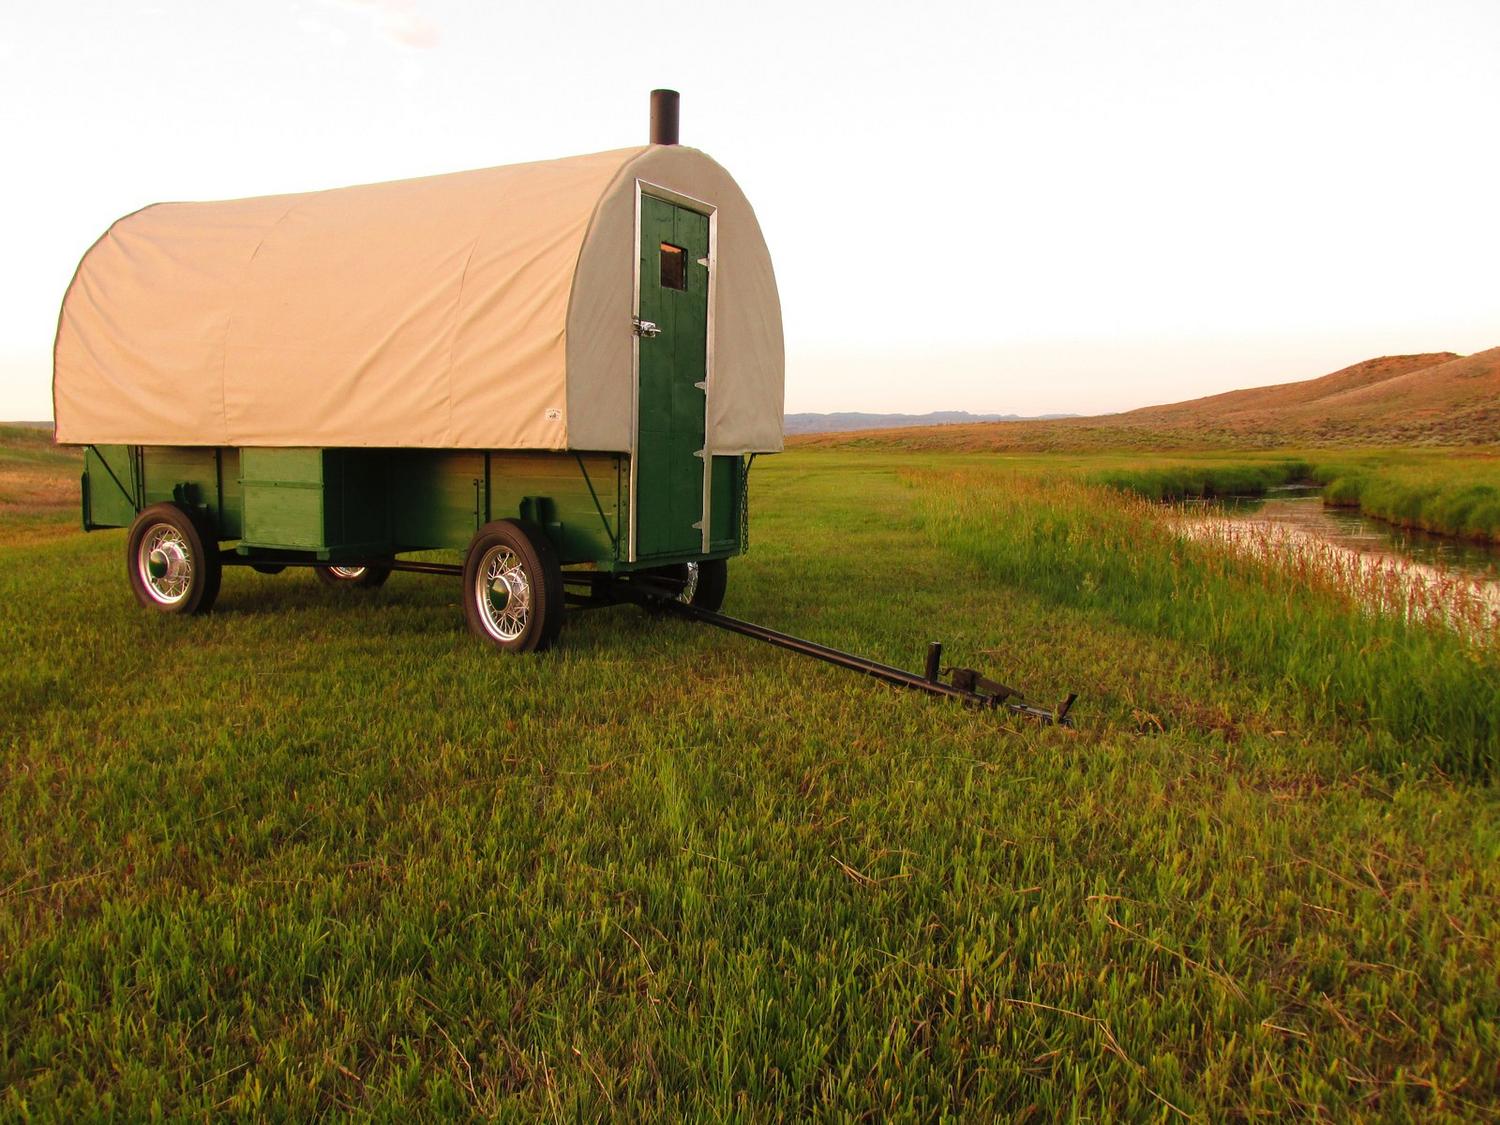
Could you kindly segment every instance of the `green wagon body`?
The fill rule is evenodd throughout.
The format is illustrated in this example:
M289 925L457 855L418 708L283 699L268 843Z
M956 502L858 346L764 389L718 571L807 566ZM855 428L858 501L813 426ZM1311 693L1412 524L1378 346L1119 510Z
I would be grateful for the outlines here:
M194 512L247 562L313 561L348 565L422 551L465 548L484 524L507 518L520 519L544 531L561 563L618 572L735 555L745 546L748 458L717 455L711 459L708 545L628 556L633 526L629 502L630 458L625 454L401 449L221 448L87 445L82 484L82 520L86 530L128 527L149 504L174 501ZM661 538L650 526L634 529L638 539Z

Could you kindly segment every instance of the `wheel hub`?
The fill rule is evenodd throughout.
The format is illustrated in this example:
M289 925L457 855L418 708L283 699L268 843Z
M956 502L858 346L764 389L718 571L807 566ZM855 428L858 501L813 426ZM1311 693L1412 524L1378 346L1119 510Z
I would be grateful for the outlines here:
M138 559L140 575L152 598L163 605L171 605L181 601L187 595L192 579L193 565L189 549L177 529L165 524L159 524L149 529L143 540Z
M523 606L529 594L529 588L523 575L518 570L511 570L496 576L491 582L489 588L490 604L496 613L502 613L513 604L518 604Z
M512 642L523 637L530 619L531 599L530 581L519 556L508 547L501 546L493 549L485 556L475 591L486 629L498 640Z

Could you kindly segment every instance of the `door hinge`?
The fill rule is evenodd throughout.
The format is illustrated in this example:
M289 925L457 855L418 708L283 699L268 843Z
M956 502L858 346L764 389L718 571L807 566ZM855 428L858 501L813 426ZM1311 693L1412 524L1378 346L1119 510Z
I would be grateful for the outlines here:
M643 320L638 317L632 318L634 334L638 337L653 338L659 335L661 330L657 324L648 320Z
M697 259L697 263L705 268L712 269L712 260L708 257L705 257Z
M706 392L708 386L706 381L700 381L694 383L695 388L702 390Z
M701 520L696 522L691 525L692 529L702 531L705 523Z

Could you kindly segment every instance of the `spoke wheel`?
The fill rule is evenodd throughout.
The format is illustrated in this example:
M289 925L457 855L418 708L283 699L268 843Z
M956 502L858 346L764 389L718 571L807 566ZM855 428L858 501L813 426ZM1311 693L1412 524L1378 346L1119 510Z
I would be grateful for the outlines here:
M326 585L336 588L356 588L373 589L383 585L391 572L390 566L377 563L362 565L319 565L314 568L317 578Z
M561 625L563 610L562 572L552 545L541 530L521 521L506 520L488 524L475 536L467 554L464 571L464 610L471 633L502 650L516 652L540 651L552 643Z
M670 584L678 590L674 600L710 611L718 611L722 605L727 589L727 562L721 558L662 566L643 573L650 578L659 579L662 585Z
M126 562L128 579L138 602L144 607L167 613L201 613L210 609L218 593L222 574L216 539L185 509L174 503L161 503L146 508L136 517L127 540Z

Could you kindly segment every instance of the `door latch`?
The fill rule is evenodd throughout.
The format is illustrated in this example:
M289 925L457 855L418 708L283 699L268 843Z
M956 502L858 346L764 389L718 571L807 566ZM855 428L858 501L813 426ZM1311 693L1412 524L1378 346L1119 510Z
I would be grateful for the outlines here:
M639 337L653 338L659 335L661 330L656 323L636 317L633 320L634 334Z

